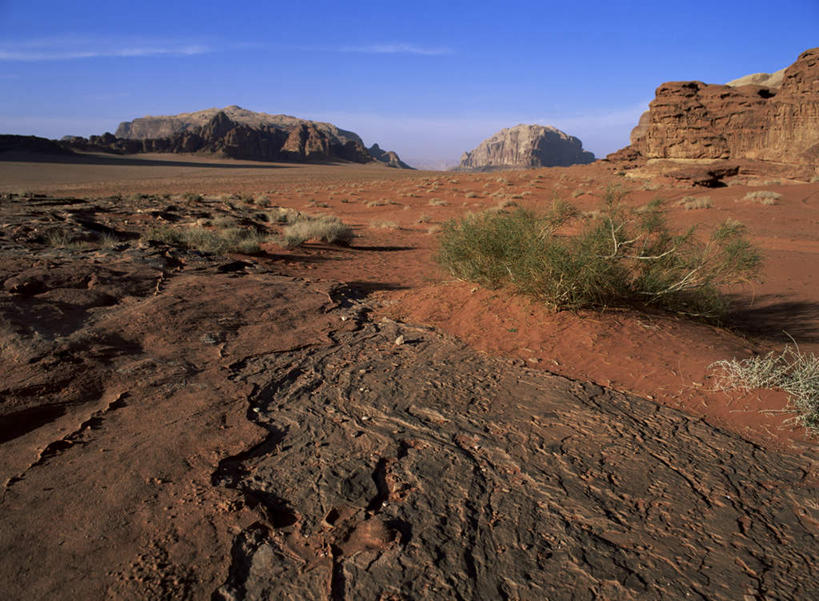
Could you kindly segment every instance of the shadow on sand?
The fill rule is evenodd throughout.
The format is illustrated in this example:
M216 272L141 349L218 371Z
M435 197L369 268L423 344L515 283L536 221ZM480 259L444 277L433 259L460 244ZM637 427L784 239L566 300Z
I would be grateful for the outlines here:
M30 162L38 163L93 165L116 166L165 167L184 167L234 169L275 169L288 168L292 165L257 161L249 161L242 159L243 163L195 161L180 159L170 159L153 157L149 154L131 155L107 155L95 153L79 153L66 155L31 153L22 153L9 152L0 154L0 161ZM216 159L219 157L202 157Z
M736 309L728 315L728 323L730 327L743 333L777 342L790 342L789 335L798 343L819 343L819 303L804 301L784 301L778 296L769 295L757 298L753 307Z

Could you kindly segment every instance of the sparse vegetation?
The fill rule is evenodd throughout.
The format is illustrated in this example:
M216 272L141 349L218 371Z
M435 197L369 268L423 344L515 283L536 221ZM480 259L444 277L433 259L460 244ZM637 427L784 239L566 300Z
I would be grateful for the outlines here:
M811 353L802 353L797 346L787 345L781 353L773 352L741 360L736 359L719 361L709 366L716 371L716 387L720 390L740 389L744 390L759 389L778 389L787 393L790 403L798 413L797 421L807 428L814 434L819 433L819 359Z
M166 225L150 228L143 236L144 240L160 242L187 249L216 254L223 254L231 252L246 254L254 254L260 252L260 245L267 240L266 236L251 228L237 227L229 227L221 229L207 229L199 226L185 227L177 227Z
M369 224L371 228L382 229L400 229L399 225L393 221L373 221Z
M283 229L283 244L288 248L294 248L310 240L316 240L332 244L349 245L354 238L354 234L351 227L341 222L340 218L333 216L316 216L300 215L296 220Z
M775 205L776 203L782 196L781 194L771 191L753 191L746 194L743 200L749 200L767 206Z
M431 206L441 207L446 206L449 204L448 202L443 200L439 198L433 198L428 201L428 205Z
M712 207L712 202L710 197L706 196L695 197L693 196L686 196L677 202L675 206L681 207L687 210L707 209Z
M720 286L747 281L756 277L761 260L760 255L745 238L743 226L735 221L725 222L706 241L701 241L693 228L679 235L668 231L660 201L655 201L642 215L621 206L619 192L609 189L600 218L587 222L576 235L561 234L559 230L577 216L577 210L566 202L556 201L548 212L541 215L522 209L509 213L487 212L447 222L443 228L437 260L457 277L495 288L507 285L541 300L556 309L626 305L657 308L712 320L718 320L727 309L727 302L719 291Z

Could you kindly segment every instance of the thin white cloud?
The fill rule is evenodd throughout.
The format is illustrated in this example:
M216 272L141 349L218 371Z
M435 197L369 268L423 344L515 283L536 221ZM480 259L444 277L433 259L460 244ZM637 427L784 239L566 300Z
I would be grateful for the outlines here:
M122 40L87 38L76 36L69 36L60 38L48 38L29 40L7 41L0 44L0 61L13 62L57 61L112 57L121 58L175 56L190 56L204 54L212 50L204 44L179 41L136 39L126 39Z
M378 44L358 46L348 46L337 49L341 52L371 54L405 54L427 56L438 56L452 54L452 49L444 47L425 47L412 44L402 43L389 43L385 44Z

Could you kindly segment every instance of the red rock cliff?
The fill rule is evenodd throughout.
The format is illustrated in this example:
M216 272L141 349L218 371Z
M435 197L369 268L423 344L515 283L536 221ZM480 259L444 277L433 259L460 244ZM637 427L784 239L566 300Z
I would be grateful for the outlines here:
M647 158L684 159L750 159L819 166L819 47L803 52L794 64L787 68L780 87L768 87L757 85L728 86L702 83L698 81L664 83L656 91L656 96L632 133L630 149Z

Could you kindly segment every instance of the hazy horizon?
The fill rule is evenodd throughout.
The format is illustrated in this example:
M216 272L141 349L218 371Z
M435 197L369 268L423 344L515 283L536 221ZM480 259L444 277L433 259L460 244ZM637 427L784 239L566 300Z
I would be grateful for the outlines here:
M550 2L506 2L502 7L462 2L440 3L418 2L404 8L363 1L351 5L314 1L289 6L252 1L227 14L221 7L189 2L172 3L144 2L136 6L0 2L0 83L7 92L0 97L0 132L58 138L64 135L91 135L115 130L119 122L147 115L167 115L235 104L251 110L330 122L359 134L368 146L374 143L396 152L410 164L456 163L460 155L500 129L523 123L551 125L583 140L584 148L601 157L628 144L629 133L661 82L693 79L720 84L749 73L775 71L791 64L802 51L818 44L819 6L815 1L688 3L684 9L640 1L623 6L608 2L589 2L578 8Z

